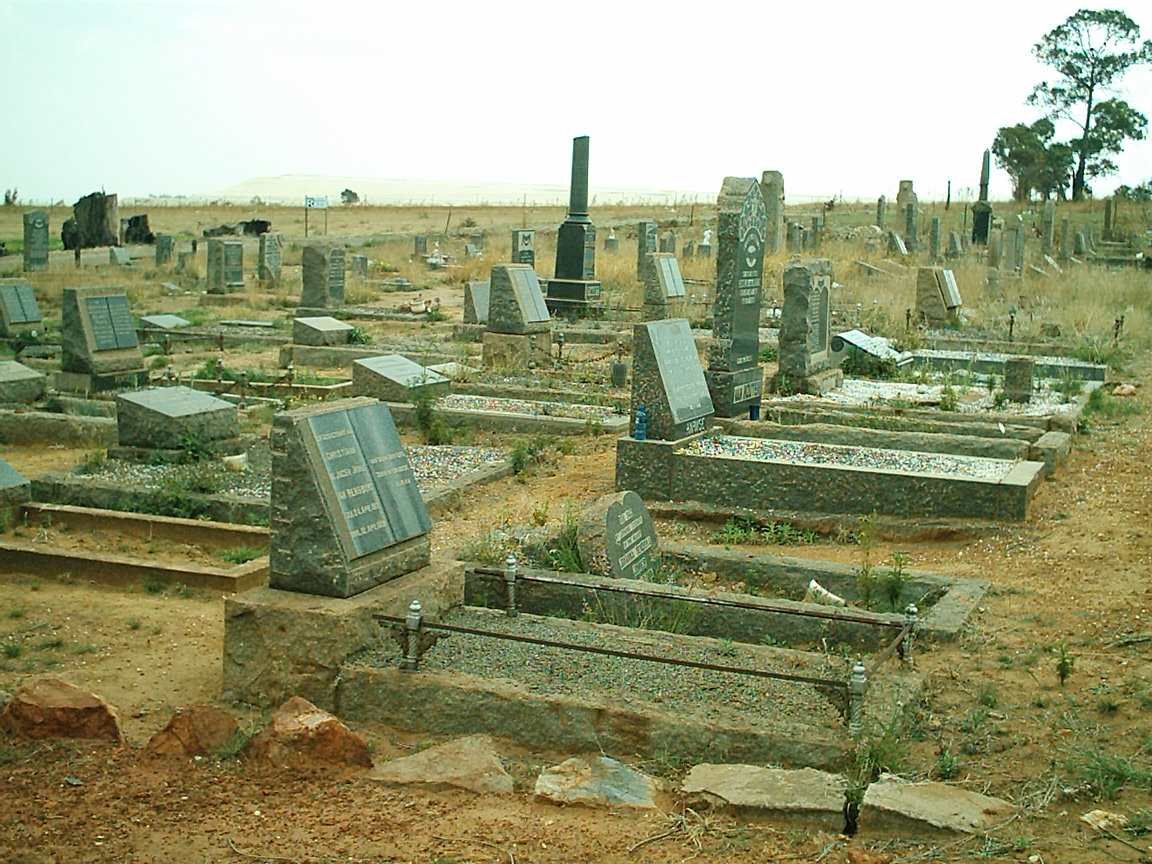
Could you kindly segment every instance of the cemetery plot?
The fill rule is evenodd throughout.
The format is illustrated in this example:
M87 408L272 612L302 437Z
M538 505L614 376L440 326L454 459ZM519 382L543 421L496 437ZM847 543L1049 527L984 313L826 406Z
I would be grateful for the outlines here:
M627 417L609 406L561 402L553 402L460 394L452 394L436 401L434 406L440 417L450 425L504 432L546 432L554 434L584 434L590 431L617 434L627 429ZM415 410L412 406L399 403L388 403L399 422L409 423L413 420Z
M937 370L965 369L984 375L1003 375L1005 363L1016 355L994 351L927 349L918 349L909 353L914 364ZM1106 365L1089 363L1074 358L1048 355L1034 355L1035 372L1039 377L1058 380L1068 378L1087 381L1103 382L1107 378L1108 369Z

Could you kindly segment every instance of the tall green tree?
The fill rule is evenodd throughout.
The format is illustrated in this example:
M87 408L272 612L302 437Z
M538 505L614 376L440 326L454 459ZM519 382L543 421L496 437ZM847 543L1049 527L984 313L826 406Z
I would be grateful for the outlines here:
M1056 126L1048 119L1042 118L1030 125L1022 123L999 129L991 149L997 162L1012 178L1014 200L1021 202L1027 201L1034 189L1045 199L1054 195L1062 199L1066 196L1074 157L1070 145L1053 141Z
M1092 10L1082 9L1042 37L1032 50L1036 58L1056 71L1057 78L1036 86L1029 98L1029 103L1047 109L1049 117L1066 119L1079 126L1080 134L1069 142L1075 156L1076 166L1072 181L1072 198L1077 201L1084 197L1088 178L1113 173L1117 168L1109 157L1119 153L1126 139L1142 140L1146 136L1147 118L1122 99L1109 97L1113 86L1126 71L1138 64L1152 62L1152 40L1141 41L1139 26L1120 10Z

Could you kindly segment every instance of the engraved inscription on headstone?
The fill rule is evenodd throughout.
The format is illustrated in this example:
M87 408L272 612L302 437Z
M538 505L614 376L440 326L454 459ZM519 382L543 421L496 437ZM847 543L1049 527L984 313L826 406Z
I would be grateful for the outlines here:
M514 229L512 233L512 263L526 264L533 267L535 263L535 245L534 241L535 231L531 229Z
M49 252L49 236L48 213L38 210L23 214L24 243L23 252L23 270L28 271L41 270L48 268Z
M0 324L7 326L37 323L41 321L42 317L31 285L24 282L0 283Z
M713 406L688 321L684 319L667 319L634 326L633 386L631 404L632 429L635 429L636 409L642 404L648 413L648 436L655 439L673 440L705 430L708 418L713 415Z
M265 233L260 235L259 240L257 270L260 281L274 283L280 281L282 268L282 247L281 235L277 233Z
M658 541L653 522L640 496L631 491L626 491L620 501L613 502L609 507L606 519L606 543L607 555L612 574L618 578L649 580L656 568Z

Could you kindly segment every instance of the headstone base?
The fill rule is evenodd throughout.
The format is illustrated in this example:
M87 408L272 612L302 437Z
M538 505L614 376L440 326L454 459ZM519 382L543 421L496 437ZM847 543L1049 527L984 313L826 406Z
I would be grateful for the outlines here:
M673 464L675 452L707 434L706 431L675 440L638 440L628 436L617 438L615 482L617 491L632 490L644 500L676 500L677 496L673 494Z
M705 377L717 417L747 417L750 408L759 406L763 395L763 370L759 365L748 369L732 372L721 370L705 370Z
M482 324L462 323L453 324L452 340L456 341L473 342L480 342L487 331L486 325Z
M601 301L602 293L601 281L561 279L552 278L547 281L546 304L551 315L575 318L598 318L602 316L604 308Z
M487 368L513 368L526 369L533 365L540 367L550 364L551 360L552 337L550 332L520 335L495 333L489 331L483 334L483 365Z
M332 597L348 598L427 566L430 561L430 543L426 534L350 562L322 574L299 571L292 573L270 571L269 587L278 589Z
M770 392L786 395L798 394L815 395L824 395L837 389L843 385L844 376L839 367L822 371L809 376L781 380L779 373L773 376L770 382Z
M93 374L62 371L54 374L54 387L60 393L81 394L130 389L146 386L148 382L148 372L144 369L135 369L102 374Z
M644 303L641 320L646 321L655 321L677 316L672 315L669 304L665 303Z

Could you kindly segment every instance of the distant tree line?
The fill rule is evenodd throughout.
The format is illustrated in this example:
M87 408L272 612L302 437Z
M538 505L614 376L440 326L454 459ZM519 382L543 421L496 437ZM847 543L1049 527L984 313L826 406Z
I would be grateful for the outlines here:
M991 149L999 165L1012 177L1014 199L1026 202L1034 192L1045 198L1081 200L1091 193L1090 180L1117 172L1113 157L1121 152L1127 140L1143 140L1147 133L1147 117L1113 94L1114 86L1131 67L1152 62L1152 40L1140 41L1140 27L1121 10L1080 10L1041 38L1032 48L1035 57L1055 71L1052 79L1035 86L1027 102L1045 110L1045 116L1033 122L999 128ZM1056 140L1057 122L1068 121L1077 129L1069 140Z

